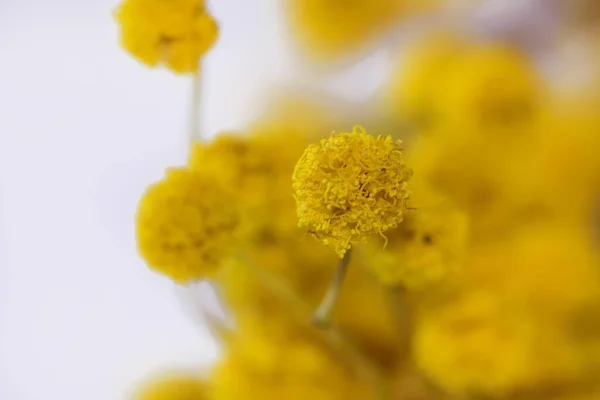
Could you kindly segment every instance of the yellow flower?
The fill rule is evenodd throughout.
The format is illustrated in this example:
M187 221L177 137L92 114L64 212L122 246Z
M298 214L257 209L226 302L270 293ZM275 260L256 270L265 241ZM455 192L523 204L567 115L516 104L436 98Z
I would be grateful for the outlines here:
M132 399L137 400L200 400L208 398L208 386L204 380L197 376L189 374L169 374L155 379L139 389Z
M218 25L208 13L203 0L124 0L116 12L116 17L121 26L121 43L124 48L141 62L151 67L163 64L176 73L197 73L200 59L213 45L218 37Z
M391 286L400 285L413 289L419 289L441 280L448 274L460 268L468 255L468 218L463 212L446 200L430 190L423 191L413 186L412 194L417 209L407 213L405 221L397 227L389 231L387 248L383 249L384 242L379 238L374 238L367 243L364 249L365 264L383 284Z
M418 42L413 46L402 53L397 72L393 78L390 86L388 96L389 106L411 126L423 129L434 123L437 117L435 106L437 96L442 95L447 81L447 71L448 65L461 56L469 49L469 43L465 39L447 34L436 34L423 41Z
M588 233L578 226L559 226L553 222L513 232L510 236L480 246L471 255L469 262L453 282L437 289L437 293L422 293L426 298L417 298L418 310L415 325L414 351L417 363L422 370L446 390L450 392L500 394L533 387L563 386L595 378L600 365L600 326L594 316L600 304L600 264L597 250Z
M408 199L407 182L411 175L411 171L405 167L400 142L387 138L369 136L361 129L356 129L351 133L335 133L328 139L309 146L297 163L293 176L293 188L297 204L297 212L300 227L305 227L324 244L331 246L340 257L355 243L375 234L382 234L402 222Z
M294 305L271 288L264 278L265 273L291 291L296 301L304 305L307 311L313 310L320 302L334 272L335 264L332 253L322 254L325 247L314 241L297 241L280 249L255 249L252 254L256 265L250 260L231 260L220 270L216 281L219 286L221 294L231 313L239 324L259 323L277 330L279 326L304 327L310 318L300 310L293 311ZM408 326L398 326L386 292L367 271L361 268L350 268L342 292L335 309L332 320L361 351L388 372L402 362L408 333Z
M436 0L358 0L351 1L293 0L287 0L286 14L293 36L306 54L317 59L329 60L346 55L364 46L391 27L394 23L419 10L425 9L440 2Z
M241 234L250 244L265 245L277 245L280 240L297 239L302 235L297 226L295 215L295 205L290 189L290 179L295 163L308 143L307 138L298 132L267 131L261 130L247 135L223 134L216 137L211 143L195 143L190 160L190 167L194 170L209 174L215 177L234 193L239 200L241 216L240 225Z
M441 89L436 92L435 107L441 123L450 124L458 129L477 130L484 134L487 129L506 128L513 129L530 123L539 113L546 90L539 75L532 64L521 54L510 48L497 45L475 47L465 52L459 57L455 57L448 63L444 72L444 82Z
M181 283L212 276L226 257L230 255L234 246L234 239L238 222L238 216L233 197L212 177L193 172L187 169L180 168L168 170L165 178L147 190L140 202L137 214L137 239L139 252L152 269L168 276L176 282Z
M319 400L369 399L373 398L353 366L349 365L344 355L336 351L317 336L303 330L273 329L271 325L267 330L259 324L243 326L233 340L229 342L223 358L213 371L211 398L218 400L258 399Z

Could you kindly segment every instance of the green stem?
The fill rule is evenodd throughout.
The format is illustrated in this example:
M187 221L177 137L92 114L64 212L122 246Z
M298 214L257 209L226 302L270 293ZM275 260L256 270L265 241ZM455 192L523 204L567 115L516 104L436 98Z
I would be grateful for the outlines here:
M327 292L321 303L313 315L313 321L314 325L320 328L326 328L330 326L332 314L340 294L341 288L349 266L351 255L351 248L344 255L339 263L333 280L329 287Z

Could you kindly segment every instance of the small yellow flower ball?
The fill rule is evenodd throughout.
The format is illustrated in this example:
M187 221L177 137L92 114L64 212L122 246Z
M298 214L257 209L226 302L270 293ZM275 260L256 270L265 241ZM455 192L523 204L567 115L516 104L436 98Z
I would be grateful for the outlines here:
M151 67L163 64L176 73L197 73L200 58L213 46L218 37L218 25L208 13L203 0L124 0L116 12L116 17L121 27L121 46L141 62Z
M296 165L293 176L293 187L299 221L299 226L307 228L309 232L324 244L332 247L341 258L351 248L352 244L363 240L374 234L384 234L388 229L396 227L403 220L409 196L407 185L412 173L404 164L401 142L386 138L369 136L362 129L357 128L351 133L334 133L330 138L309 146Z
M137 214L137 238L139 252L151 268L168 276L176 282L181 283L213 276L215 272L232 251L238 223L238 216L234 201L229 194L214 178L185 169L169 169L165 178L147 190L140 202Z
M169 374L158 378L148 383L143 387L133 396L133 400L200 400L208 398L208 391L206 382L197 376L189 374Z

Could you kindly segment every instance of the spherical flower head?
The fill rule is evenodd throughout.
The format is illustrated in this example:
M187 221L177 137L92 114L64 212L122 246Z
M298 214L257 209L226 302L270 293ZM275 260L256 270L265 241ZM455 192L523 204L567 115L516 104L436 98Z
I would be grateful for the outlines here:
M332 247L340 257L356 243L376 234L383 235L388 229L396 227L403 220L409 196L407 185L412 173L405 165L400 141L394 141L389 137L374 137L367 134L360 128L356 128L350 133L334 133L330 138L309 146L297 163L293 176L293 187L299 221L299 226L307 228L309 232L324 244Z
M180 283L212 277L222 263L232 252L238 223L238 216L234 201L228 192L212 177L200 174L184 168L168 170L165 178L147 190L140 202L137 214L137 238L139 252L151 268L168 276L176 282Z
M218 25L208 13L203 0L124 0L116 12L116 17L121 27L121 45L139 61L151 67L163 64L176 73L197 73L200 58L213 46L218 37Z
M133 397L134 400L201 400L207 398L208 391L206 382L199 377L191 374L179 374L169 374L155 378L144 385Z

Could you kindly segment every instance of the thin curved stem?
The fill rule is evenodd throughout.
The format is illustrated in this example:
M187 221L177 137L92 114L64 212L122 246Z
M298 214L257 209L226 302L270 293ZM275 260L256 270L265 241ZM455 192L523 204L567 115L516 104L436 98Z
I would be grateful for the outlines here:
M191 149L195 141L201 139L200 126L199 122L200 122L201 105L202 87L202 73L200 67L199 70L193 75L191 103L190 108L190 127L188 140L190 149Z
M344 255L339 263L332 282L329 287L325 296L313 316L313 322L317 327L326 328L330 326L332 314L340 294L341 288L349 266L351 255L351 248Z

